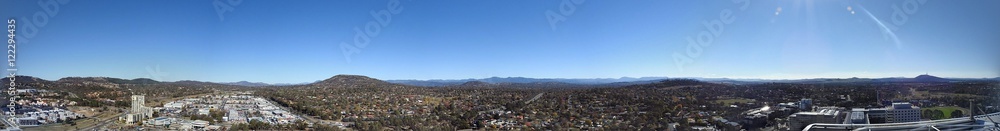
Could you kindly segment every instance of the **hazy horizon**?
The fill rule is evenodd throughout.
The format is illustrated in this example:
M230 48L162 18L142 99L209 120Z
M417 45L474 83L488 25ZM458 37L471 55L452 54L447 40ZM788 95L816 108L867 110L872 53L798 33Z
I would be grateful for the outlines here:
M924 75L925 74L918 74L918 75L908 76L878 77L827 77L805 78L741 78L719 77L691 77L677 76L673 77L667 76L653 76L631 77L601 78L543 78L531 77L509 76L504 77L498 76L487 77L469 78L443 79L385 79L368 76L369 77L385 81L402 80L424 81L447 80L461 80L474 79L503 78L518 78L541 79L612 79L633 78L640 78L663 77L670 79L681 78L679 79L688 78L719 79L748 80L795 80L818 79L848 79L852 78L867 79L894 78L913 78L919 75ZM276 82L278 83L255 81L242 80L238 81L217 81L195 80L180 80L168 81L158 80L156 81L165 82L190 81L195 81L219 83L251 82L254 83L279 84L294 84L311 83L324 80L335 76L337 75L331 75L330 77L326 78L300 82ZM135 79L146 78L146 77L125 78L102 76L71 76L56 78L53 79L27 75L17 75L20 76L29 76L51 81L55 81L63 78L74 77L80 77L84 78L91 77L101 77L125 79L131 80ZM989 79L1000 78L1000 77L956 77L942 76L931 74L926 74L942 78L957 79ZM358 74L336 74L339 75L360 75Z
M119 78L149 78L160 81L189 80L223 82L299 83L325 79L337 74L357 74L385 80L409 80L488 78L495 76L539 78L609 78L654 76L683 77L773 79L913 77L924 73L947 78L992 78L1000 76L1000 39L994 32L1000 29L1000 17L985 15L981 12L1000 12L1000 1L980 0L915 3L903 1L739 1L584 1L580 3L563 3L559 1L422 1L416 0L330 1L246 1L221 9L211 1L178 0L174 1L73 1L56 6L57 10L43 8L34 1L10 1L0 6L0 16L18 19L18 74L48 79L57 79L70 76L101 76ZM369 39L357 39L360 33ZM910 4L902 10L899 5Z

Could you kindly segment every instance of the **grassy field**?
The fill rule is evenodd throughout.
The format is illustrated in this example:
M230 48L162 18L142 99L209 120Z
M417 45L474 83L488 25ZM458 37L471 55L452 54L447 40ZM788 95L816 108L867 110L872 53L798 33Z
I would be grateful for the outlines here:
M743 103L752 102L756 101L752 99L747 99L738 98L734 99L727 99L717 100L714 102L718 103L722 103L724 105L730 105L736 103Z
M950 106L946 106L944 107L939 107L923 108L921 109L922 113L924 110L940 110L944 113L944 117L948 118L952 118L951 113L955 111L956 110L961 110L963 114L967 115L971 112L969 110L961 107Z

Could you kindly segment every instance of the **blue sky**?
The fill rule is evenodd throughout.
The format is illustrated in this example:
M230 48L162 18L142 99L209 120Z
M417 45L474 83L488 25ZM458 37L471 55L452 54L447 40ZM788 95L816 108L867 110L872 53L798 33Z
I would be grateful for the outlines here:
M515 76L545 78L607 78L652 76L754 78L777 79L870 77L911 77L925 73L946 77L997 77L1000 69L1000 37L995 36L1000 27L1000 1L988 0L941 1L917 1L797 0L751 1L745 10L740 8L744 3L729 1L673 1L651 0L611 1L588 0L578 4L561 0L474 1L460 0L400 0L398 11L362 49L354 43L355 27L364 28L368 22L378 22L369 12L389 9L387 0L281 1L245 0L239 3L217 2L232 8L219 14L215 1L191 0L159 1L70 1L44 0L58 3L58 11L50 5L44 8L34 1L2 0L0 16L18 20L17 73L51 80L72 76L102 76L124 78L152 78L165 81L192 80L220 82L249 81L276 83L298 83L325 79L337 74L359 74L381 79L454 79ZM691 46L686 39L710 30L702 23L720 19L720 12L730 12L732 21L708 44L695 56L686 53ZM566 19L550 25L547 10ZM361 52L345 56L342 41ZM893 27L894 39L883 34L882 28ZM562 15L561 4L576 7ZM690 59L682 62L675 61L675 53ZM905 11L894 11L893 5ZM36 30L29 29L30 22Z

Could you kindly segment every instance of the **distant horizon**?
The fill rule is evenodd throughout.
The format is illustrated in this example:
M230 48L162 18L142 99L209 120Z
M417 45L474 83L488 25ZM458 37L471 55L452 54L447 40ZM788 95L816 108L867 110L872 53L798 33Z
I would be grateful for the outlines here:
M983 12L1000 12L1000 1L982 0L912 3L901 13L899 6L908 1L756 1L746 0L724 1L589 1L578 3L564 1L475 1L453 0L430 1L391 0L338 1L245 1L226 10L213 9L213 1L173 0L169 1L77 1L40 6L38 1L8 1L0 5L0 17L16 19L16 73L46 78L69 76L104 76L122 78L148 78L160 81L197 80L210 81L253 81L269 83L300 83L309 80L330 78L330 74L365 74L370 77L391 80L463 79L496 76L515 76L537 78L617 78L621 76L660 76L722 78L778 79L908 77L925 73L964 78L990 78L1000 76L1000 38L995 35L1000 28L1000 17L991 17Z
M484 79L493 78L518 78L541 79L611 79L634 78L666 77L668 79L700 78L705 79L722 79L745 80L796 80L819 79L850 79L854 78L863 79L898 78L915 78L916 76L925 75L925 74L917 74L919 75L907 76L879 77L827 77L805 78L767 79L769 78L741 78L719 77L681 77L659 76L628 77L630 76L614 78L568 78L534 77L511 76L505 77L496 76L490 77L470 78L448 79L385 79L364 75L359 75L385 81L400 81L404 80L421 81L450 80ZM238 81L217 81L195 80L188 79L184 80L167 81L157 80L155 81L164 82L193 81L217 83L229 83L244 82L272 84L294 84L311 83L328 79L340 75L358 75L360 74L337 74L326 78L303 82L277 82L277 83L257 81L242 80ZM19 76L25 76L38 78L50 81L56 81L63 78L75 77L82 78L114 78L131 80L143 78L155 80L155 79L143 77L130 78L126 78L103 76L69 76L52 79L28 75L16 75ZM1000 76L992 77L955 77L943 76L931 74L927 74L928 75L942 78L955 79L989 79L1000 78Z

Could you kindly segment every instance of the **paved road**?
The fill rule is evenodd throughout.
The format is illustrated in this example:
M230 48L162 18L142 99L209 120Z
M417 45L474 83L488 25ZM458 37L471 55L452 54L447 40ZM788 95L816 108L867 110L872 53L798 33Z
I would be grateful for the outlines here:
M100 120L100 118L96 118L96 117L92 119L94 119L100 121L95 124L96 125L86 127L81 129L81 131L97 130L96 129L96 128L105 126L109 124L114 123L114 119L115 121L117 117L112 117L104 120ZM118 113L113 116L121 116L125 113Z

